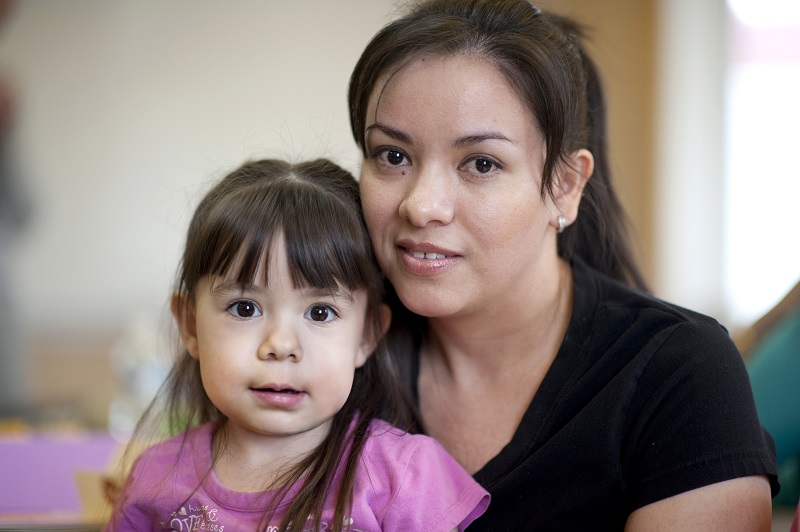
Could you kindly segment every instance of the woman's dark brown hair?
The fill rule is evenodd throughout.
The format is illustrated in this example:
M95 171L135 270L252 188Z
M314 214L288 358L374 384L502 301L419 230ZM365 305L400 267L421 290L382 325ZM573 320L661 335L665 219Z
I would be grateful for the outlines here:
M381 83L411 61L424 55L472 55L489 61L504 75L521 100L530 110L546 142L546 153L541 186L541 195L552 194L559 164L568 164L568 155L581 148L587 148L595 157L595 171L585 187L578 219L558 237L558 253L567 260L577 257L610 277L645 290L646 284L635 262L627 233L626 218L612 186L607 154L605 104L598 74L592 61L581 48L579 27L567 19L543 12L525 0L429 0L414 4L409 13L389 24L376 34L365 49L351 76L349 90L351 128L356 141L366 157L365 130L369 98Z
M334 530L340 530L352 502L352 490L357 463L372 419L381 418L402 427L410 425L411 403L381 337L380 307L383 302L383 284L363 219L357 182L352 175L328 160L321 159L293 165L279 160L264 160L247 163L226 176L201 201L190 224L177 281L177 289L186 305L192 305L199 280L207 276L218 276L246 285L253 284L260 264L270 264L268 256L272 240L282 233L285 239L289 267L295 287L328 289L365 290L368 299L367 325L378 341L377 349L364 365L356 370L352 390L344 406L333 418L330 433L318 447L301 461L264 486L277 491L277 495L266 506L263 522L265 528L292 485L299 482L302 486L289 503L279 530L288 530L291 523L307 523L319 530L324 501L335 496ZM199 363L184 350L179 356L161 390L140 423L158 412L156 405L164 405L167 425L172 434L209 421L218 422L217 435L226 420L205 394L201 381ZM215 455L225 448L224 440L215 446Z

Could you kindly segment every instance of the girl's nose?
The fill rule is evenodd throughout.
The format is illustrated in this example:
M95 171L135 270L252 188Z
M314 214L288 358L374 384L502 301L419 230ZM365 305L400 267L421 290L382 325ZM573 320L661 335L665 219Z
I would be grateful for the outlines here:
M448 224L453 220L455 203L453 195L454 191L450 185L451 178L446 171L438 170L434 167L426 168L419 169L410 181L409 189L399 208L400 215L411 222L414 226L424 227L430 223L436 223L444 225Z
M263 361L272 360L278 360L280 361L288 359L299 361L302 357L300 347L296 333L290 325L281 323L273 323L266 333L263 340L259 346L257 354L258 358Z

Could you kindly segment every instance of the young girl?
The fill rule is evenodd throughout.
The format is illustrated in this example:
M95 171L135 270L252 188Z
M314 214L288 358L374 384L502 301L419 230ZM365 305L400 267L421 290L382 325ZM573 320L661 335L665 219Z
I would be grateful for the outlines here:
M108 530L344 530L461 530L484 512L489 502L488 494L432 439L393 428L387 421L409 428L410 408L396 370L381 341L391 316L382 301L382 283L362 217L357 183L350 174L329 161L319 160L293 165L274 159L247 163L223 179L201 202L190 225L172 309L185 350L176 362L159 396L139 424L153 417L159 397L164 396L169 428L186 431L146 450L136 462L117 501Z

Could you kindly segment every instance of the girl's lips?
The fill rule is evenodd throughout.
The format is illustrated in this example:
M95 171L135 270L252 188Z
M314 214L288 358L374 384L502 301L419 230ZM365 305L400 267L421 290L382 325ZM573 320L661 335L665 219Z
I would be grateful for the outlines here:
M304 392L295 390L287 386L269 386L249 389L259 401L269 406L284 408L289 408L295 406L301 402L307 394Z

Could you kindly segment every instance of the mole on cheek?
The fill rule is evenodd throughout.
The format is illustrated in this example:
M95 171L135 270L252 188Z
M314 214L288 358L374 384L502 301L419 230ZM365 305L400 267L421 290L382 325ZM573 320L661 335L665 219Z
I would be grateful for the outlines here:
M401 170L401 175L405 176L406 175L406 171L404 169L402 172Z

